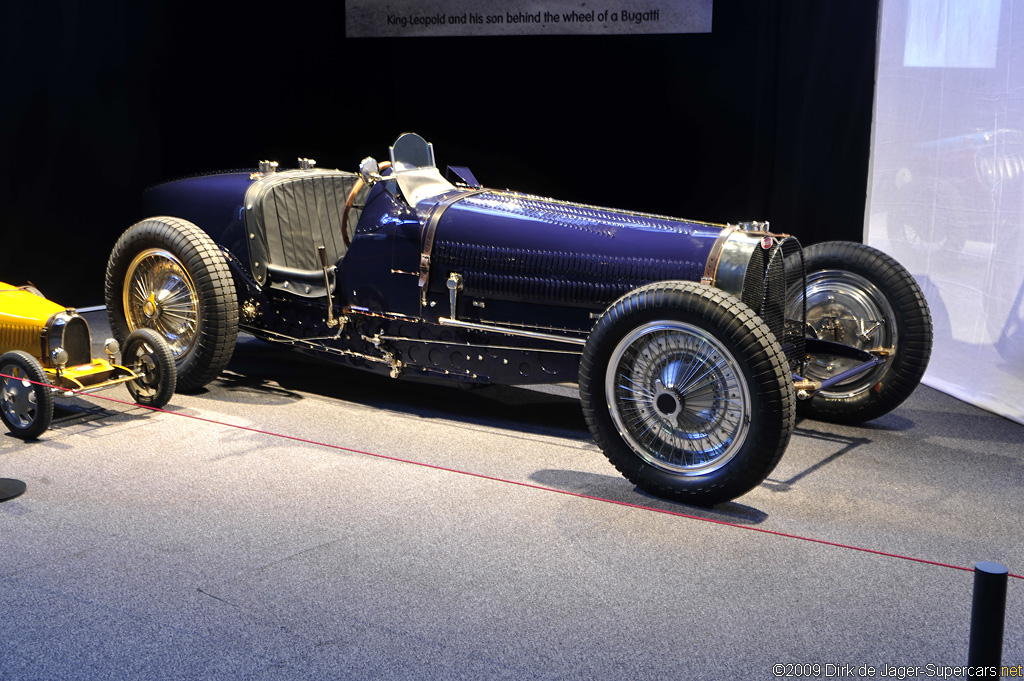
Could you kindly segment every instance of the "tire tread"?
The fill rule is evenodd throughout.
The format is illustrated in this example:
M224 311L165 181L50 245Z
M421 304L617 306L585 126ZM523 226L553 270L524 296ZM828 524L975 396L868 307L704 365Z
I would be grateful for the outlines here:
M896 318L898 341L894 362L880 382L880 388L850 400L828 399L818 396L798 404L798 412L803 416L845 424L857 424L883 416L902 404L919 385L930 359L933 337L932 320L924 294L914 278L896 259L883 252L866 245L855 242L833 241L810 245L804 252L808 272L824 269L844 269L865 277L888 296Z
M711 505L732 499L759 485L775 467L788 446L795 424L795 398L787 362L773 334L753 310L736 298L718 289L692 282L676 281L650 284L633 290L611 305L595 326L585 347L579 370L580 393L584 416L595 440L618 471L631 482L655 496L697 505ZM748 357L752 392L760 385L772 387L759 390L755 401L758 413L754 415L763 430L747 436L758 441L751 444L758 449L753 465L737 468L727 465L725 474L712 474L699 482L689 479L684 484L644 463L630 451L612 427L603 396L604 364L607 347L625 325L635 326L634 318L655 314L665 317L679 311L703 321L713 328L722 329L726 338L742 356Z
M225 257L216 244L204 231L191 222L168 216L157 216L136 223L123 233L113 248L107 265L105 281L105 301L112 331L119 342L124 342L129 332L122 301L125 270L132 257L145 248L156 247L166 248L178 257L192 278L200 298L201 322L196 345L191 352L178 358L177 389L181 391L197 390L217 377L230 361L237 339L239 320L239 311L233 278Z

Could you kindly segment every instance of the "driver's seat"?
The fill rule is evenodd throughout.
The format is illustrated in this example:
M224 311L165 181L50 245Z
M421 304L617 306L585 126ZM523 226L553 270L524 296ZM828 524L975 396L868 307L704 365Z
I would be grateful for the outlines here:
M287 290L300 296L317 297L325 295L323 272L317 249L324 246L328 265L332 269L343 258L347 250L341 231L341 220L348 194L359 177L355 173L333 170L287 171L265 177L252 185L246 196L246 228L252 236L249 242L253 273L259 284ZM350 220L358 220L358 213L350 215Z

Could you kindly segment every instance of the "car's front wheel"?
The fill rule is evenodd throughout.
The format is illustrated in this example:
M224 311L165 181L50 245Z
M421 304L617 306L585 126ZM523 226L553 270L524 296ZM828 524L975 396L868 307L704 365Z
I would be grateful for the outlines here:
M786 360L774 336L758 316L738 299L717 289L690 282L661 282L637 288L614 303L601 317L585 344L580 370L580 393L585 417L597 443L620 472L641 489L658 496L697 505L712 505L738 497L762 482L774 468L788 444L795 420L794 393Z
M196 390L212 380L224 369L232 356L238 333L238 303L231 272L223 255L210 237L197 226L187 221L168 217L155 217L135 224L122 234L113 248L107 266L105 286L106 307L112 331L118 341L124 343L130 333L138 329L149 328L159 334L170 346L177 368L177 387L181 390Z
M139 377L125 385L137 404L158 408L165 406L173 396L176 385L176 368L172 351L164 339L155 330L143 328L132 332L126 340L122 353L122 363L133 371Z
M23 351L11 351L0 357L0 417L13 435L26 440L34 439L46 431L51 422L53 413L53 396L43 368L35 358Z

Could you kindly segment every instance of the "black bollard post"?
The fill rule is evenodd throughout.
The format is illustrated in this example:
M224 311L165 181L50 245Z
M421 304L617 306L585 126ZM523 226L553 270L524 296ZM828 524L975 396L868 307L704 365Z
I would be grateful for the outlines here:
M26 490L26 486L24 482L14 479L0 478L0 502L17 497Z
M1008 576L1008 569L999 563L989 562L979 562L975 564L968 661L968 666L993 667L1000 668L1004 633L1006 597Z

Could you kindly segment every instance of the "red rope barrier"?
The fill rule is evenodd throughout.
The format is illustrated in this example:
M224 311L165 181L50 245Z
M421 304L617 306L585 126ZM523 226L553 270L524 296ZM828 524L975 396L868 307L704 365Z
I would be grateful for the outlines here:
M969 572L974 572L973 568L960 566L852 545L708 518L685 513L614 500L535 484L518 481L371 452L251 427L236 425L198 416L165 410L97 394L88 394L88 396L132 407L140 407L153 411L191 419L215 425L233 428L271 437L363 455L394 462L413 465L444 472L457 474L552 493L693 520L780 537L903 560ZM1009 577L1024 580L1024 575L1009 573ZM69 390L63 392L82 395L80 391ZM1 373L0 378L16 378Z

